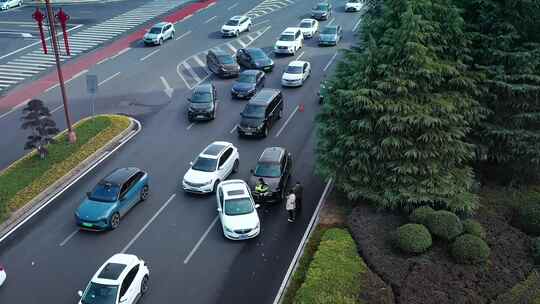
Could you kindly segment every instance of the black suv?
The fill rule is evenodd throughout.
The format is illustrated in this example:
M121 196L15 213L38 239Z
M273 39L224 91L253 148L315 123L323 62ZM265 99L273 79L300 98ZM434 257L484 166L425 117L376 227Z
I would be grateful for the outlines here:
M266 72L271 72L274 66L274 62L262 49L258 48L248 48L244 49L239 49L236 54L237 63L248 69L258 69L262 70Z
M263 89L249 100L241 114L241 120L237 130L239 136L247 136L249 135L266 137L275 121L281 118L284 105L281 91L274 89Z
M264 87L265 75L264 71L256 70L245 70L240 73L238 80L232 85L231 92L232 97L237 98L244 98L249 99L256 94L257 90Z
M240 67L237 63L234 57L226 52L221 50L209 50L207 54L206 59L207 65L209 70L220 77L234 77L238 76L240 71Z
M316 5L312 10L311 15L314 19L319 20L328 20L330 17L332 13L332 5L329 3L325 2L321 2Z
M202 119L207 120L214 120L216 113L216 103L217 99L216 90L213 84L210 83L206 84L202 84L194 88L192 95L189 99L188 115L188 119L191 123L194 120L198 120Z
M285 148L279 147L269 147L264 150L259 159L255 168L251 170L251 176L249 180L249 185L252 191L253 198L257 202L282 202L284 199L286 194L286 190L291 173L292 165L292 158L291 153L287 152ZM260 192L256 191L256 187L260 179L263 179L264 183L268 185L268 190L264 192Z

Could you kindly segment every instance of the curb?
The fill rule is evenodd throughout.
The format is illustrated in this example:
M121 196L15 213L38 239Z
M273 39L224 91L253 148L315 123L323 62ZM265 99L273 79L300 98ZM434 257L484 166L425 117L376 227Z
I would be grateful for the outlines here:
M315 211L311 219L292 260L286 273L279 289L273 302L273 304L281 304L286 291L288 287L293 274L298 266L299 261L303 254L307 242L319 221L319 217L322 207L325 202L328 195L333 187L333 180L331 177L327 182L319 201Z
M51 4L52 6L59 5L74 4L72 5L85 4L97 4L114 2L127 1L125 0L51 0ZM33 1L26 0L24 3L25 6L41 6L45 5L44 1L36 0L31 0Z
M116 136L105 145L99 149L62 177L55 182L18 210L13 213L3 224L0 224L0 243L2 242L21 227L29 220L50 204L59 196L106 159L142 130L142 126L140 122L134 118L128 117L130 120L130 126Z

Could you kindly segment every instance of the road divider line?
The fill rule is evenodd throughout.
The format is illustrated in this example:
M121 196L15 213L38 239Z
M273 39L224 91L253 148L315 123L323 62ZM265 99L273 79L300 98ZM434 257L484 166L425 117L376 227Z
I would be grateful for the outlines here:
M295 60L299 60L304 54L306 52L302 51L296 58Z
M195 122L194 122L190 124L189 124L186 129L189 130L195 125Z
M59 110L63 108L63 104L62 104L49 112L52 113L50 114L54 113Z
M235 125L230 132L230 134L234 133L238 127L238 124L235 124Z
M76 74L65 82L66 84L74 80L84 74L88 72L88 69L86 69Z
M139 231L130 241L121 251L121 253L125 253L150 225L159 215L169 204L174 198L175 198L176 194L172 194L169 198L158 210L150 219Z
M56 84L46 89L44 92L48 92L54 89L60 85L57 83Z
M206 24L210 22L216 18L218 17L216 16L214 16L210 18L203 23Z
M357 29L360 24L362 19L360 17L359 19L355 24L353 27L352 31L355 32L356 32Z
M190 260L202 243L208 234L214 226L216 223L218 219L218 216L216 216L210 225L199 240L186 258L183 263L185 264L189 263Z
M186 32L175 39L176 40L178 40L192 33L192 31L190 30Z
M155 50L141 58L140 57L140 61L144 61L145 60L156 53L160 51L160 49L156 49L158 50Z
M328 23L328 25L330 25L335 21L335 17L333 17Z
M67 244L68 241L79 232L79 229L77 229L74 231L63 240L59 245L61 247L62 247L66 244Z
M172 98L172 94L174 91L174 89L170 87L169 83L167 81L164 76L160 76L160 78L165 88L164 91L169 98Z
M128 47L126 48L125 48L120 51L116 54L110 57L111 60L125 53L131 49L132 48Z
M276 137L278 137L282 132L293 117L295 115L299 108L299 106L296 106L295 108L283 125L279 130L275 136Z
M335 53L334 54L326 65L323 69L324 72L328 71L327 70L331 65L337 56L338 54L337 52Z
M110 76L102 81L98 83L98 86L100 86L105 83L111 80L121 74L121 72L118 72L116 73L111 76Z
M240 4L238 2L233 5L227 8L227 10L231 10Z

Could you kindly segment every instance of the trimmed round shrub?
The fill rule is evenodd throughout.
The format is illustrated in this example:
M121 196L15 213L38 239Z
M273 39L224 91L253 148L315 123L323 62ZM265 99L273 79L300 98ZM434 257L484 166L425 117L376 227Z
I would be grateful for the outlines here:
M532 255L536 265L540 265L540 237L537 237L532 239L532 249L531 247Z
M426 225L427 221L427 217L436 212L434 209L428 206L423 206L418 208L417 208L410 214L409 219L411 222Z
M523 231L528 234L537 236L540 235L540 203L526 203L519 207L518 208L516 223L519 227Z
M458 236L463 233L463 227L461 222L459 218L453 213L448 211L440 210L428 215L426 219L428 228L434 236L447 240L452 240Z
M484 227L477 221L472 219L468 219L463 221L462 220L463 229L463 233L467 234L471 234L481 238L485 240L486 234Z
M490 253L490 249L486 242L480 238L474 235L470 234L465 234L458 237L452 245L451 248L451 253L453 257L458 263L463 264L479 264L485 262L489 257Z
M397 244L401 250L410 253L421 253L425 251L431 247L432 243L432 239L431 235L426 227L420 224L414 224L410 223L402 226L397 229L397 239L396 237Z

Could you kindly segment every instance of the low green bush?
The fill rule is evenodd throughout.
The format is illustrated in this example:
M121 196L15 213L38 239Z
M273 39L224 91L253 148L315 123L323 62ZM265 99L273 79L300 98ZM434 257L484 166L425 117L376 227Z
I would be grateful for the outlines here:
M467 234L471 234L479 237L485 240L486 234L484 227L477 221L472 219L468 219L463 221L462 220L463 229L463 233Z
M463 232L463 227L461 222L459 218L453 213L448 211L440 210L428 215L426 219L427 226L430 231L434 236L447 240L453 240Z
M434 209L428 206L423 206L418 208L417 208L410 214L409 219L411 222L419 224L426 225L427 223L427 218L431 215L436 212Z
M521 205L517 208L517 214L516 223L519 228L526 233L531 235L538 236L540 235L540 202L528 202Z
M534 259L536 265L540 265L540 237L536 237L532 239L531 246L532 255Z
M360 283L361 275L367 271L367 267L359 256L354 241L348 232L342 229L334 228L327 230L323 235L317 251L314 256L307 273L306 279L295 295L294 304L355 304L360 292Z
M486 242L480 238L474 235L470 234L465 234L458 237L452 245L451 248L451 253L453 257L458 263L463 264L478 264L486 261L489 257L490 253L490 249Z
M396 241L399 248L404 251L410 253L420 253L424 252L431 247L432 243L432 239L431 235L429 231L424 225L411 223L410 224L406 224L398 228Z

